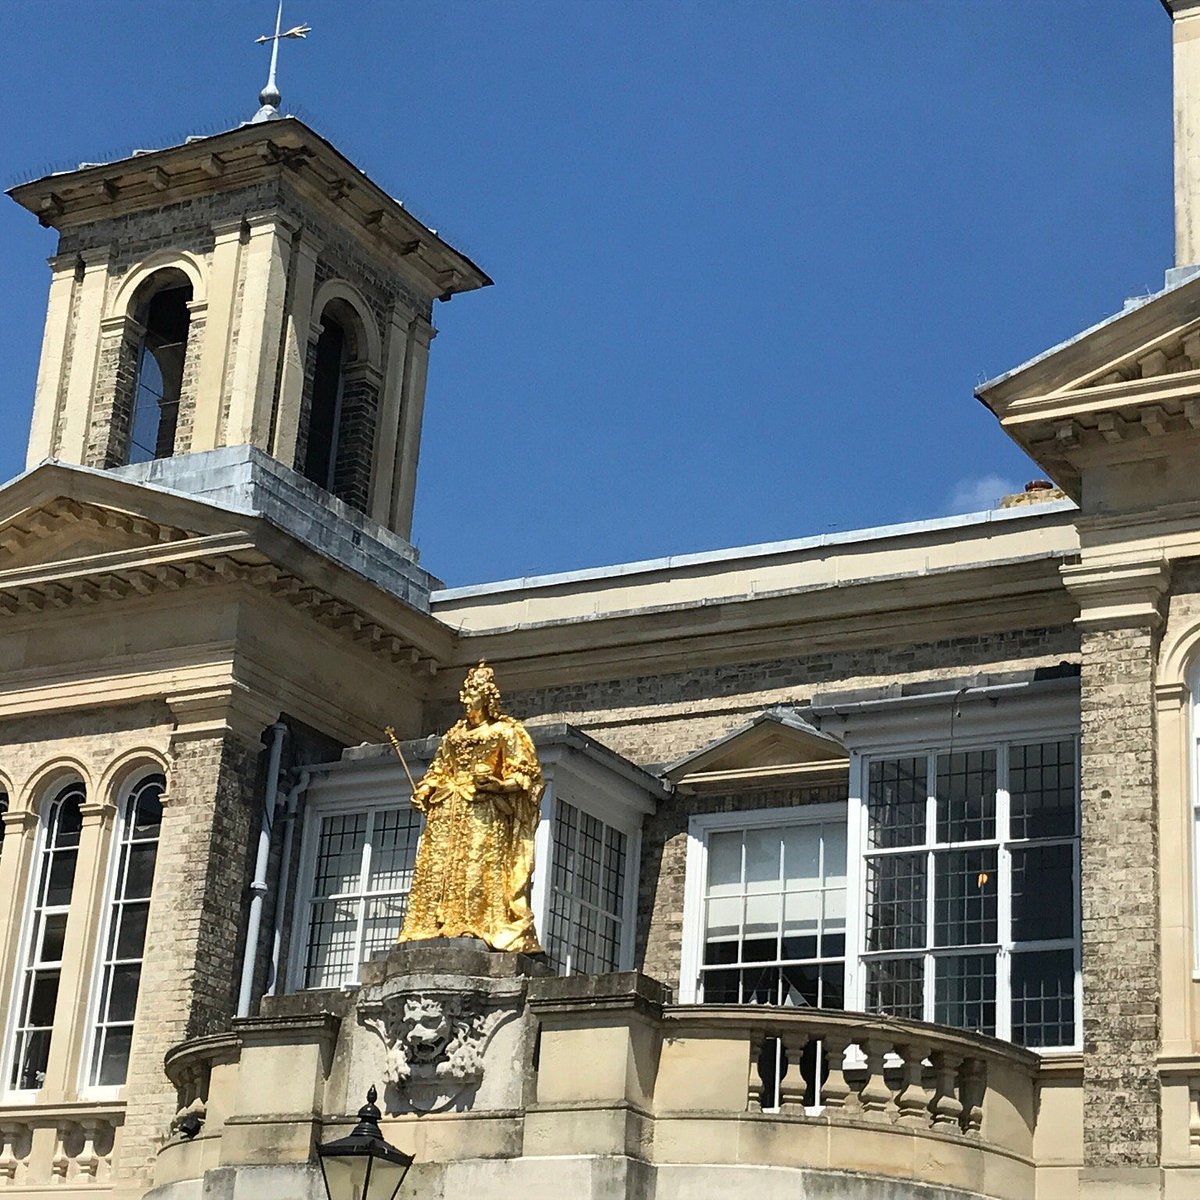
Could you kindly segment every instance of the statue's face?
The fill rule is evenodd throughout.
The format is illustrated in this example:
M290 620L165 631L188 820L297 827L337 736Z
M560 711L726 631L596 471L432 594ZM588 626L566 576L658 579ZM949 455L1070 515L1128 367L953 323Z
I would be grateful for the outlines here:
M460 701L468 713L480 713L486 716L486 698L482 688L471 682L467 682L463 687L459 696Z

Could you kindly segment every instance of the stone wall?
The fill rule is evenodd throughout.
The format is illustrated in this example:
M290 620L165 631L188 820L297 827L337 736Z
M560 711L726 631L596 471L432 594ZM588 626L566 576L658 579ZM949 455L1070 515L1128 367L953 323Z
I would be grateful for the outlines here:
M263 758L262 747L227 734L184 741L176 746L164 815L127 1087L128 1104L117 1170L121 1178L146 1178L152 1170L158 1143L176 1110L176 1093L162 1072L165 1051L184 1040L224 1030L235 1013L247 895L253 867Z
M651 769L670 764L710 743L772 706L808 703L817 692L1028 670L1078 660L1079 640L1074 628L1034 628L913 645L831 652L753 663L701 666L686 671L504 693L508 710L523 720L564 720L577 725L614 750ZM664 803L644 827L638 905L637 962L641 970L677 988L682 937L684 876L688 818L695 813L791 805L834 798L794 790L723 796L678 796ZM458 705L443 704L429 709L426 729L438 732L459 716ZM503 663L497 663L497 677L503 691Z
M1085 1163L1093 1168L1155 1165L1159 1159L1160 1105L1157 1059L1159 1040L1160 968L1158 902L1158 846L1155 795L1154 704L1155 636L1148 627L1087 631L1082 638L1081 718L1083 985Z
M646 767L665 766L700 748L771 706L808 703L815 692L884 686L916 681L1018 671L1078 661L1079 639L1073 627L1031 627L1025 629L947 639L929 643L825 652L763 661L715 665L698 664L688 670L510 692L504 689L504 664L494 664L508 710L521 719L541 718L567 721L582 728L615 751ZM461 715L457 702L445 701L427 710L426 731L441 731Z

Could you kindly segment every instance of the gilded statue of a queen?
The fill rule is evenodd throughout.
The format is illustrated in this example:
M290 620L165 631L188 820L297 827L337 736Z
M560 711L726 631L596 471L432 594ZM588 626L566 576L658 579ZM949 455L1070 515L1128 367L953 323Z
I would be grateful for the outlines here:
M425 816L404 923L398 938L400 942L474 936L496 951L540 953L530 902L535 836L544 786L542 772L533 743L521 722L504 713L492 669L482 662L468 673L459 697L466 715L445 734L430 765L411 797L413 806Z

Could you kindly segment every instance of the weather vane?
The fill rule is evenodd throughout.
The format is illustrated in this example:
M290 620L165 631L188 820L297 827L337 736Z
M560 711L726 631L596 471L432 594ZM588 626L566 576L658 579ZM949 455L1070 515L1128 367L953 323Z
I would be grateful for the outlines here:
M262 35L256 39L256 44L271 43L271 56L268 80L259 97L261 106L252 119L252 123L262 122L279 118L281 114L278 107L281 100L281 95L276 84L276 75L279 43L283 39L305 39L312 28L306 24L297 25L285 31L281 31L283 0L279 0L274 35Z

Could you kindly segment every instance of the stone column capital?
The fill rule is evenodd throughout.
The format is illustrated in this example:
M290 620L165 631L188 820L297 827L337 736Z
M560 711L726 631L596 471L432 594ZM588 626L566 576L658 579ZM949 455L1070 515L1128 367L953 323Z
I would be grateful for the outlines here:
M242 684L234 682L226 686L192 689L169 696L165 699L177 722L172 738L173 747L184 741L219 737L232 734L251 743L257 743L266 727L279 719L280 711L278 704L256 694Z
M1074 623L1082 629L1095 630L1139 627L1157 629L1163 624L1161 602L1170 585L1170 564L1164 557L1146 560L1085 562L1063 565L1060 570L1064 585L1080 606L1080 615Z
M437 329L423 317L418 316L411 325L412 334L415 340L427 347L438 334Z
M241 216L235 218L212 223L211 229L217 242L225 242L240 239L243 223Z
M88 248L80 251L74 257L83 262L86 271L99 267L107 267L112 257L112 246L105 246Z
M30 809L9 809L0 815L0 825L4 826L6 836L20 836L36 827L38 820L38 813Z
M145 334L145 327L129 313L111 315L100 320L100 332L102 337L124 336L128 333L139 339Z
M110 822L117 815L117 806L111 802L99 801L88 801L80 805L80 814L84 827L99 825Z
M324 240L320 238L310 228L301 228L298 232L294 244L295 252L315 262L324 246Z
M1154 689L1155 706L1161 711L1170 711L1185 707L1190 699L1190 690L1185 682L1178 682L1157 684Z

